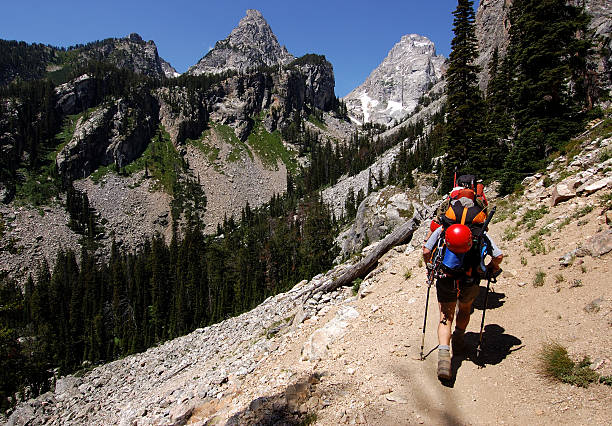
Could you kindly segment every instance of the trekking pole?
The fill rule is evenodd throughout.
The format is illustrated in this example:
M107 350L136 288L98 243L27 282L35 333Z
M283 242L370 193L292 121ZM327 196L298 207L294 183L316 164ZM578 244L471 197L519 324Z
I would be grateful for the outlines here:
M500 268L494 275L491 271L487 271L487 287L485 295L483 313L481 321L481 325L479 337L479 341L476 353L477 359L479 359L481 354L482 346L482 341L483 331L489 291L491 282L496 283L496 278L501 272ZM492 218L496 211L496 206L494 206L487 218L478 237L478 242L479 252L482 245L482 240L490 222Z
M429 302L430 290L435 278L437 278L437 273L442 261L441 256L441 249L438 245L435 250L432 256L432 260L431 267L428 267L427 287L427 291L425 313L424 317L422 339L420 353L420 361L425 359L423 354L424 348L425 333L426 329L427 318L428 308Z
M427 320L427 316L429 300L430 293L431 283L433 280L428 277L427 286L428 286L427 290L426 303L424 319L423 328L422 339L420 353L420 360L424 360L423 354L424 348L425 333ZM430 275L433 277L433 269Z
M483 328L484 328L485 316L487 305L489 291L491 283L496 283L496 277L502 272L500 268L494 275L491 271L487 273L487 289L485 295L483 311L480 330L479 341L476 354L478 360L480 356L482 348Z

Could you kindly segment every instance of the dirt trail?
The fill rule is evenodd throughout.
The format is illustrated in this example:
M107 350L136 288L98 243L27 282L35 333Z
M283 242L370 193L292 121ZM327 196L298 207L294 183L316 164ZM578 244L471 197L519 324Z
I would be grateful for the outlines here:
M313 332L332 319L338 308L334 307L316 320L308 320L297 329L278 337L282 349L272 354L227 397L227 411L235 412L237 407L246 407L258 397L282 393L285 385L297 378L314 372L323 375L317 387L320 398L308 405L309 411L316 412L316 425L349 424L387 425L408 424L609 424L612 414L612 389L602 384L592 385L586 389L550 381L538 374L538 356L543 344L555 341L568 348L571 357L578 362L585 355L600 365L597 370L602 375L612 375L611 355L612 345L612 305L611 252L598 259L586 257L565 268L559 267L559 258L600 230L609 229L601 221L600 208L572 221L551 236L542 236L548 254L532 255L523 244L529 236L558 217L588 204L597 205L599 194L556 206L530 230L522 227L512 241L503 241L502 236L507 228L516 224L519 217L491 225L491 234L505 251L504 273L493 287L489 297L484 338L483 369L474 361L486 283L481 284L481 292L465 337L470 349L467 357L452 359L456 377L452 383L444 385L436 377L437 352L433 351L425 361L418 360L426 293L424 267L420 266L420 250L406 254L391 250L380 262L380 273L370 280L369 295L349 302L361 315L350 323L346 335L330 345L326 355L318 362L301 361L301 350L304 343ZM432 288L426 337L426 352L435 347L438 311L434 288ZM546 273L544 286L533 287L534 277L539 270ZM584 307L598 297L598 312L585 312Z

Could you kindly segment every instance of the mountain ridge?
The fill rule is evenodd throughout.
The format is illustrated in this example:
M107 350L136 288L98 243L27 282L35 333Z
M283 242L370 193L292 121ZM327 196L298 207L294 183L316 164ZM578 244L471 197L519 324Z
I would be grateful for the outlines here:
M110 38L64 48L34 43L30 44L16 41L0 40L0 52L2 59L2 71L0 71L0 85L6 85L17 78L29 80L47 77L61 80L65 75L75 71L93 61L108 62L121 69L126 69L136 73L156 78L167 77L175 77L179 75L169 62L159 56L156 44L151 40L145 42L137 32L121 38Z

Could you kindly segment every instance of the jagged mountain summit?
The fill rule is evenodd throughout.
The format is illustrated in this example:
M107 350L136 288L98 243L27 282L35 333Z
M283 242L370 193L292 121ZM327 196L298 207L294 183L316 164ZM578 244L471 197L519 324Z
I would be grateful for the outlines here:
M285 47L280 45L275 35L259 10L248 9L245 17L241 19L237 27L233 29L227 38L216 43L215 47L211 50L195 65L188 70L188 74L198 75L206 73L211 73L215 74L230 70L242 71L261 66L274 66L291 62L295 57L289 53Z
M410 113L416 108L419 98L434 84L440 80L443 74L444 57L436 54L434 43L426 37L415 34L409 34L402 37L400 41L390 50L387 56L379 66L373 70L365 82L349 93L344 99L347 105L349 113L353 120L361 123L370 122L384 124L389 124L396 120L400 120Z

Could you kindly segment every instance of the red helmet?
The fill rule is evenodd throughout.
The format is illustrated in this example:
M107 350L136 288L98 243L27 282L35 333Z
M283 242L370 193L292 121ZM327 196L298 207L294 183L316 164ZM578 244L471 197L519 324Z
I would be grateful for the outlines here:
M446 231L445 238L447 246L451 251L455 253L462 254L468 252L472 246L472 234L470 229L466 225L458 224L452 224Z
M435 220L432 220L430 224L430 231L432 232L434 231L442 225Z

